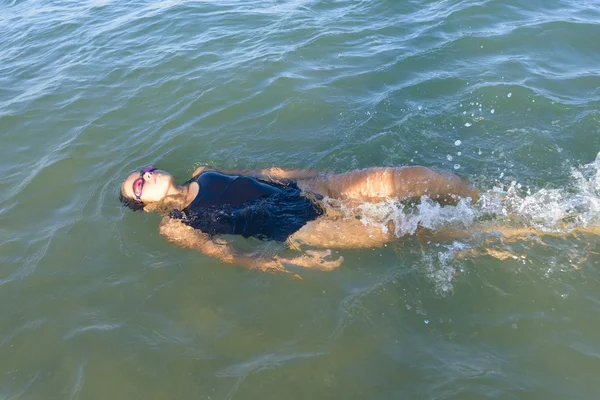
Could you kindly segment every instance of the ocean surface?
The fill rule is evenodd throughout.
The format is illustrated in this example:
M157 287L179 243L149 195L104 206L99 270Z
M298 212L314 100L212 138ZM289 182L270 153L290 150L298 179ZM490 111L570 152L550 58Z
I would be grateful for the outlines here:
M592 0L380 0L112 1L0 0L0 399L599 399L600 391L600 236L579 231L600 226L600 49L600 2ZM424 165L458 174L483 192L479 203L440 207L425 198L408 207L392 201L362 207L365 224L395 223L406 236L379 249L331 250L345 262L331 273L290 267L294 273L266 273L227 264L169 243L157 233L160 215L127 211L118 200L119 186L128 173L150 164L169 171L183 183L197 166L207 164L222 168L304 168L342 172L374 166ZM434 228L451 224L472 226L483 221L493 224L511 221L541 232L514 240L465 238L432 243L418 242L410 234L416 223ZM238 240L235 244L250 251L266 246L256 240ZM288 251L270 243L266 252Z

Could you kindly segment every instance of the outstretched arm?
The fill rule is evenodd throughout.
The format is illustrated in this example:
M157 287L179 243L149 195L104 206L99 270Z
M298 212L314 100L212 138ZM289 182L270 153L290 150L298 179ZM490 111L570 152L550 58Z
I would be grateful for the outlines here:
M301 256L290 259L283 258L276 256L266 256L257 252L251 253L242 253L236 250L224 240L216 243L206 234L191 227L183 223L179 220L168 217L164 217L160 224L159 231L167 240L180 246L198 250L205 254L216 258L224 262L242 266L249 269L270 270L286 271L284 263L305 267L326 270L330 270L339 266L343 260L341 256L336 260L330 262L323 259L331 254L327 252L309 252Z
M316 177L320 172L312 170L296 169L286 170L276 167L261 169L219 169L207 166L202 166L195 169L191 177L193 177L206 170L212 170L231 175L241 175L250 176L266 180L276 181L288 179L303 179Z

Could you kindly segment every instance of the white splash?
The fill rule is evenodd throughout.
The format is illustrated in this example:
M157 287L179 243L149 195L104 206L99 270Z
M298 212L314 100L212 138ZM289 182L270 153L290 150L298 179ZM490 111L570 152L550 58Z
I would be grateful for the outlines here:
M353 207L338 201L336 205L346 218L359 218L364 225L370 228L377 228L386 233L393 228L393 234L398 237L415 234L420 227L434 231L446 227L469 228L479 221L497 221L499 225L508 218L541 231L565 232L577 227L597 226L600 222L600 152L595 161L589 164L572 169L571 174L573 178L569 187L532 190L515 181L506 184L499 182L489 190L482 192L478 201L474 204L468 199L461 200L455 205L443 205L423 195L416 203L403 203L396 199L390 199L377 203L363 203ZM467 249L475 243L465 240L464 242L440 243L426 247L434 251L423 251L422 261L418 267L434 284L437 292L443 295L452 291L452 281L463 265L460 259L455 257L457 251Z
M457 252L470 247L460 242L454 242L449 245L440 246L438 252L425 252L422 256L422 263L418 268L428 279L433 284L436 291L439 295L444 296L450 294L453 289L453 281L458 274L463 271L461 260L456 257Z
M439 203L432 200L427 196L422 196L419 203L413 206L406 206L397 199L391 199L377 203L362 203L356 209L359 213L360 219L363 224L370 227L376 227L387 233L389 222L393 223L395 236L400 237L406 235L414 235L418 227L430 229L436 229L446 224L459 224L465 226L471 225L479 212L471 205L470 199L461 199L456 206L443 206Z
M523 193L521 185L514 181L506 186L495 187L482 194L478 205L482 212L505 216L513 216L524 217L526 222L532 226L545 231L555 231L577 227L585 227L600 224L600 152L595 161L589 164L571 170L572 181L570 187L566 188L551 189L543 188L533 193L529 192Z
M387 233L389 224L393 223L395 236L413 235L419 227L435 230L443 226L458 224L463 227L468 227L480 218L489 219L506 217L517 218L525 224L544 231L556 231L581 226L600 224L600 152L594 162L572 170L572 187L551 189L543 188L533 192L515 181L505 184L498 182L490 189L481 193L479 201L474 204L468 199L462 199L455 205L442 205L426 196L422 196L417 203L405 204L396 199L390 199L377 203L363 203L353 208L341 206L342 211L350 218L359 217L364 225L378 228Z

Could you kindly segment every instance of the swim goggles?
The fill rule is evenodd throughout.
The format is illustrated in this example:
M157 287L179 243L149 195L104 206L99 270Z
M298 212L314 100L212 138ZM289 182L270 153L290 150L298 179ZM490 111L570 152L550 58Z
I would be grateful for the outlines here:
M151 172L150 173L158 169L151 166L147 166L140 171L140 177L136 179L133 183L132 187L134 195L135 196L137 200L141 202L141 197L145 181L143 177L143 175L149 172Z

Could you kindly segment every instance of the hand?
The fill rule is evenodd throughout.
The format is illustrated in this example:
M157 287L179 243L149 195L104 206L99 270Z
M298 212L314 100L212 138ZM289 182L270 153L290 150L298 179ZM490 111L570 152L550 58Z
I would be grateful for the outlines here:
M202 172L206 170L214 170L214 168L210 166L206 165L198 167L197 167L192 174L192 178L196 176Z
M336 260L330 261L325 260L325 258L331 255L331 250L315 251L317 250L307 250L304 255L289 259L277 257L277 259L282 262L304 267L320 269L325 271L329 271L339 267L344 260L342 256L338 257Z
M270 167L272 168L268 168L261 171L263 175L273 178L285 178L286 174L284 170L280 168L276 167Z

